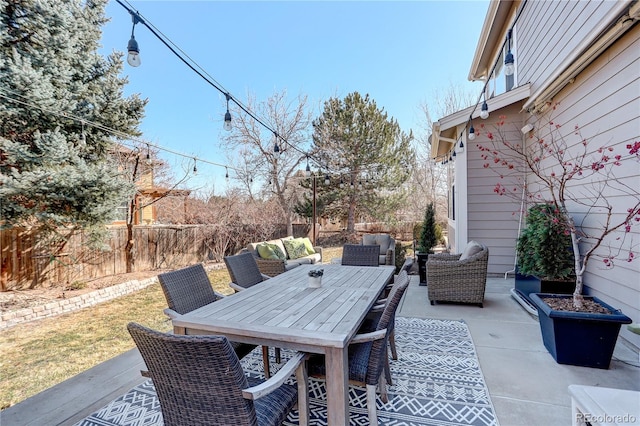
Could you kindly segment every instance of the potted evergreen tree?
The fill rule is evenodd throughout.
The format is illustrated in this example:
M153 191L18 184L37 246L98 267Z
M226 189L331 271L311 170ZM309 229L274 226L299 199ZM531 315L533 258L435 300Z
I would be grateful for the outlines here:
M427 285L426 278L426 265L429 254L433 253L433 248L437 243L437 234L435 218L435 210L433 202L430 202L427 206L418 241L417 254L419 270L420 285Z
M517 257L517 265L515 277L515 292L532 306L534 305L529 296L530 293L549 293L572 294L575 289L575 273L571 238L569 234L565 233L560 221L561 217L556 216L552 204L538 203L529 208L526 217L526 226L518 238L516 249Z
M598 297L583 295L583 282L586 270L592 259L600 257L602 269L612 269L617 261L631 262L635 259L634 246L629 236L633 226L640 224L640 196L630 175L619 178L615 171L626 162L640 162L640 141L609 146L590 146L589 141L583 137L578 126L570 132L562 131L562 126L550 119L541 127L530 133L526 143L507 136L518 133L504 131L505 116L501 116L496 133L486 132L487 144L482 143L482 137L477 145L487 168L494 168L501 177L494 190L499 195L525 194L527 200L547 204L561 233L570 236L576 282L575 290L571 296L548 293L533 293L530 297L537 308L543 340L546 348L558 363L608 369L621 325L632 323L630 318ZM629 170L638 167L630 163ZM576 221L570 211L578 217Z

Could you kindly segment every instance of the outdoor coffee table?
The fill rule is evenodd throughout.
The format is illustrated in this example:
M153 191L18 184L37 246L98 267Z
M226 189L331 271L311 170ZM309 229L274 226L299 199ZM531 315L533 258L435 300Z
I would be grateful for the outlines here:
M179 334L223 334L233 341L284 348L306 352L324 354L326 366L327 412L329 425L342 426L349 424L348 385L348 344L357 331L364 318L385 286L389 283L395 271L394 266L365 267L322 264L300 266L235 294L173 319L174 333ZM309 289L308 270L324 268L322 287Z

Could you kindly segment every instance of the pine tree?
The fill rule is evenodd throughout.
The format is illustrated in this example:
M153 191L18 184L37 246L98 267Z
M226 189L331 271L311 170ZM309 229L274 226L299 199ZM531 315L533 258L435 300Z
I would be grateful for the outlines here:
M402 185L410 176L412 160L414 156L410 143L412 136L404 133L394 118L388 118L387 113L377 107L376 103L367 95L361 96L357 91L346 96L343 100L332 98L325 102L323 111L320 117L314 121L313 141L314 145L313 154L332 175L332 182L330 186L319 185L320 193L330 192L334 195L326 197L334 201L325 206L325 211L328 215L347 218L347 232L354 232L356 214L379 220L393 220L398 209L407 197Z
M107 0L0 0L0 164L0 210L2 227L26 226L38 231L39 237L66 234L83 228L97 243L106 229L104 225L112 221L117 208L131 198L134 188L129 178L114 165L114 144L118 140L108 128L126 135L139 136L137 128L147 102L136 95L124 99L122 91L127 79L118 76L123 66L121 52L115 52L105 58L97 53L101 35L101 27L106 21L104 10Z
M421 231L418 250L423 253L433 253L433 248L437 242L437 238L435 216L435 210L433 202L430 202L426 209Z

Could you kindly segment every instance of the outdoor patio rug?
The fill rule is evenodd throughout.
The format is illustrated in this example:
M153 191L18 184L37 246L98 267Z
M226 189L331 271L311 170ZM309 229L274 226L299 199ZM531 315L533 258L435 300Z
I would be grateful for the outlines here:
M399 359L391 362L392 376L395 383L389 389L389 402L384 404L378 399L378 417L380 425L405 425L410 426L433 425L441 426L456 425L497 425L498 423L479 364L467 325L462 321L396 317L396 341ZM162 425L162 416L152 383L148 380L80 422L76 425L89 426L139 426ZM323 381L309 379L311 425L326 425L326 397ZM349 391L351 418L351 425L368 425L365 389L351 386ZM262 371L261 350L257 349L241 361L246 372L261 377ZM297 425L297 412L292 412L285 425ZM272 367L276 371L278 366L273 360ZM286 359L286 350L282 355Z

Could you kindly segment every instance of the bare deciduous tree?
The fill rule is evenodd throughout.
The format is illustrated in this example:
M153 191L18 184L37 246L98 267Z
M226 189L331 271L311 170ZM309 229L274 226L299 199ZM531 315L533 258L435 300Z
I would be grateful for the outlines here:
M311 112L307 110L307 97L301 94L293 101L288 101L286 91L281 91L268 98L266 102L260 103L250 96L246 108L277 133L272 133L237 105L229 105L233 111L232 130L225 138L222 145L231 151L230 162L238 169L230 176L240 182L251 199L274 197L277 201L287 226L287 235L293 235L293 209L295 192L291 180L306 158L305 149L309 143L309 132L311 120ZM274 153L274 146L278 144L279 154ZM255 193L258 187L261 193Z

